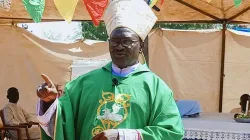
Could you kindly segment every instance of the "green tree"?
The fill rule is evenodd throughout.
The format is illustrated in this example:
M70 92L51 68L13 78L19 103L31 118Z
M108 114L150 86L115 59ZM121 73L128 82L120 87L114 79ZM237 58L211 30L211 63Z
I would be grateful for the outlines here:
M90 21L88 22L82 22L82 29L83 37L87 39L98 40L106 41L108 37L106 29L104 22L101 22L99 26L97 27L95 27L93 23ZM156 23L154 27L152 28L164 28L171 29L188 30L194 30L211 29L222 29L222 25L220 24L215 24L197 23L187 23L183 24L175 23ZM236 27L240 26L236 24L230 24L226 27L231 29L235 27Z
M187 23L183 24L175 23L156 23L154 27L152 28L163 28L172 29L187 30L194 30L209 29L214 29L218 28L218 25L216 24L211 24L201 23L203 24L199 23Z
M107 32L106 29L104 22L101 22L98 27L94 26L95 25L91 22L90 21L86 22L82 22L82 30L83 38L87 39L96 40L106 41L108 38Z

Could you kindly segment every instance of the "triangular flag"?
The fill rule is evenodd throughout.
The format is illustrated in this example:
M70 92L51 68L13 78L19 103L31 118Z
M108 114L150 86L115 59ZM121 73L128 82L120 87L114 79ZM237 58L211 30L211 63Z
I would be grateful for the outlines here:
M45 0L22 0L23 4L24 4L25 8L26 9L33 20L35 22L40 22L44 11L45 4Z
M149 6L152 8L155 4L156 4L157 0L150 0Z
M56 4L57 9L64 20L68 22L69 24L72 20L74 15L75 9L78 3L78 0L66 0L68 1L62 0L54 0L55 6Z
M90 15L93 22L95 26L98 26L104 13L105 9L107 6L109 0L83 0L87 10L89 14Z
M45 2L45 0L23 0L23 3L26 10L27 10L34 22L40 22L42 18L44 10Z
M234 0L235 6L238 7L241 5L242 1L243 0Z
M205 0L209 3L212 1L210 0Z
M156 6L156 4L158 0L146 0L146 3L152 8L155 4ZM160 5L163 5L164 1L165 0L161 0Z

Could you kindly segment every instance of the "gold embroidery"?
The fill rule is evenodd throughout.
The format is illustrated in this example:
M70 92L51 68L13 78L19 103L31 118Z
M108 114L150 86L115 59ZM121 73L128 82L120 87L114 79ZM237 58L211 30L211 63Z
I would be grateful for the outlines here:
M94 136L100 133L105 130L110 129L112 129L116 127L126 119L128 115L128 108L130 105L129 101L131 97L129 94L118 94L115 98L115 94L110 92L102 92L102 98L104 99L99 100L100 105L99 106L97 110L97 118L101 123L101 125L99 125L92 129L92 136ZM112 104L112 109L110 109L105 106L108 104ZM120 113L119 115L120 108L121 110L122 108L124 113ZM112 110L112 113L111 111Z
M103 131L105 130L100 126L99 125L93 129L92 132L93 137L94 136L102 132Z

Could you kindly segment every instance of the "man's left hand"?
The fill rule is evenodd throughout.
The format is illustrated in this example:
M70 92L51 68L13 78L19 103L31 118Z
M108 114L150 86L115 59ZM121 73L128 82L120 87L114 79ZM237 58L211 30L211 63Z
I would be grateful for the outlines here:
M119 131L116 129L108 129L110 130L106 130L102 132L94 137L93 138L92 140L119 140Z

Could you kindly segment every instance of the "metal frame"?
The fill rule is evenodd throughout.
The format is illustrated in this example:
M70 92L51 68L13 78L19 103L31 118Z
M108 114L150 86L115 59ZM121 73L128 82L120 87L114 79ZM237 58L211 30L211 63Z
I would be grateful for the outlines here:
M190 4L182 0L174 0L200 13L213 19L214 20L203 20L183 21L159 21L158 23L164 22L165 23L208 23L221 24L223 25L222 32L222 43L221 62L220 81L220 86L219 105L219 112L222 112L223 93L224 75L224 71L225 53L225 45L226 35L225 35L227 27L225 26L230 23L233 24L250 24L250 22L238 21L232 21L236 18L246 12L250 10L250 6L249 6L243 10L231 17L227 19L221 19L217 17ZM32 19L20 18L14 18L0 17L0 19L12 20L12 24L19 22L28 22L26 23L33 22L33 20ZM148 47L148 36L145 40L144 47L144 54L146 58L147 64L149 64ZM42 22L65 21L64 20L60 19L42 19ZM72 20L75 21L92 21L90 20Z

